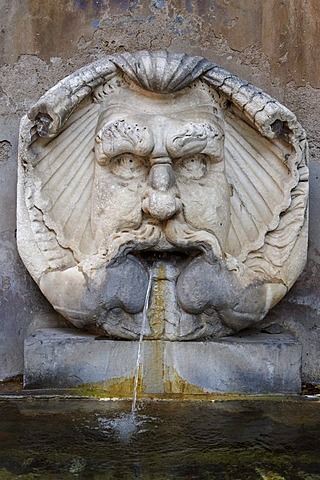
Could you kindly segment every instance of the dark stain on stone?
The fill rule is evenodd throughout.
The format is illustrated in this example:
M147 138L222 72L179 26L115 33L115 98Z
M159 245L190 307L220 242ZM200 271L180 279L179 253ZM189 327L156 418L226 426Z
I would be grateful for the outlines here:
M82 10L84 10L91 6L94 10L98 10L99 11L104 5L104 0L76 0L76 5Z
M108 5L110 10L110 14L116 14L114 15L126 13L126 11L131 11L137 5L138 1L139 0L109 0Z
M76 2L77 6L81 9L84 9L88 7L88 0L76 0Z
M193 11L193 4L192 0L185 0L185 7L188 13L192 13Z
M3 163L4 163L8 160L12 146L10 142L6 141L1 141L0 144L0 164Z
M93 0L93 6L94 10L99 11L103 8L104 4L104 1L102 0Z
M11 280L9 276L5 275L3 275L2 278L2 288L4 291L9 290L10 290L11 286Z
M160 10L164 8L165 6L165 1L163 0L155 0L152 2L152 6L155 7L155 8Z
M19 14L14 4L12 7L13 25L14 30L21 32L19 36L15 36L13 40L13 46L17 53L23 51L29 53L34 53L42 59L47 60L53 57L62 57L69 58L74 50L76 43L81 36L87 40L92 38L93 30L97 28L98 22L106 9L104 0L74 0L66 5L66 1L58 0L54 2L44 2L41 0L27 0L23 3L22 10Z

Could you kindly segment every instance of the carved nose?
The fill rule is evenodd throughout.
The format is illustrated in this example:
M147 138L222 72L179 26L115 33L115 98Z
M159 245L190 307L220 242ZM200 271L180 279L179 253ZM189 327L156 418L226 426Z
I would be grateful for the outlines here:
M175 175L170 164L155 164L150 171L148 183L149 187L146 197L143 201L142 206L142 210L153 217L162 221L170 218L181 210L181 202L179 198L178 192L175 179Z

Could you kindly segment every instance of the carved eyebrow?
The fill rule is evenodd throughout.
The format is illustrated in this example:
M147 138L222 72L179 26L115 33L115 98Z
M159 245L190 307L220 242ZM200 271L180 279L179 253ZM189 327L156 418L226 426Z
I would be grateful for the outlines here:
M172 140L173 142L178 141L179 146L183 146L187 143L196 139L202 140L207 138L208 136L213 137L218 135L217 131L214 127L209 124L199 124L189 123L180 133L175 135Z
M133 124L129 123L125 120L117 120L104 126L98 133L96 137L96 141L102 151L105 160L111 159L114 155L118 155L124 153L134 153L138 155L145 155L151 152L153 145L153 137L151 132L146 126L137 124L138 123Z
M181 155L181 149L184 154L195 153L200 153L210 144L215 137L223 137L220 131L212 125L208 123L196 123L190 122L182 129L177 133L171 136L168 140L168 149L173 156Z
M140 126L137 124L131 124L124 120L118 120L106 125L100 130L99 134L100 138L105 137L109 139L111 143L117 142L121 138L133 146L143 142L144 138L143 133L147 130L147 126Z

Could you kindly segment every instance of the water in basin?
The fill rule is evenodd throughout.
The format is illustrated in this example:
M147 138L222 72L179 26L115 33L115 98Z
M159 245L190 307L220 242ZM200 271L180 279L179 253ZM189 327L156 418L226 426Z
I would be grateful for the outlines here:
M119 479L164 480L168 479L271 480L320 480L320 403L316 400L278 398L274 400L236 400L207 402L139 401L137 413L131 414L131 402L65 399L54 398L48 399L31 398L17 399L7 397L0 399L0 480L19 479L71 479L104 480Z

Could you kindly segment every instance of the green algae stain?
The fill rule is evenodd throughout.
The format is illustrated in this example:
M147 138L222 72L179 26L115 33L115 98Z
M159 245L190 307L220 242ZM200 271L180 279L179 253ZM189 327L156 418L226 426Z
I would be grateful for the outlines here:
M134 376L129 378L113 378L107 381L98 382L85 384L76 387L73 391L79 395L84 397L101 398L109 397L110 398L131 398L133 394L134 384Z
M199 387L189 383L179 375L175 368L169 366L165 368L164 385L164 390L166 394L178 394L179 396L192 395L201 395L206 397L210 393Z
M271 471L265 471L265 470L261 468L257 468L256 470L259 475L260 475L262 480L286 480L285 476L284 478L283 476Z

